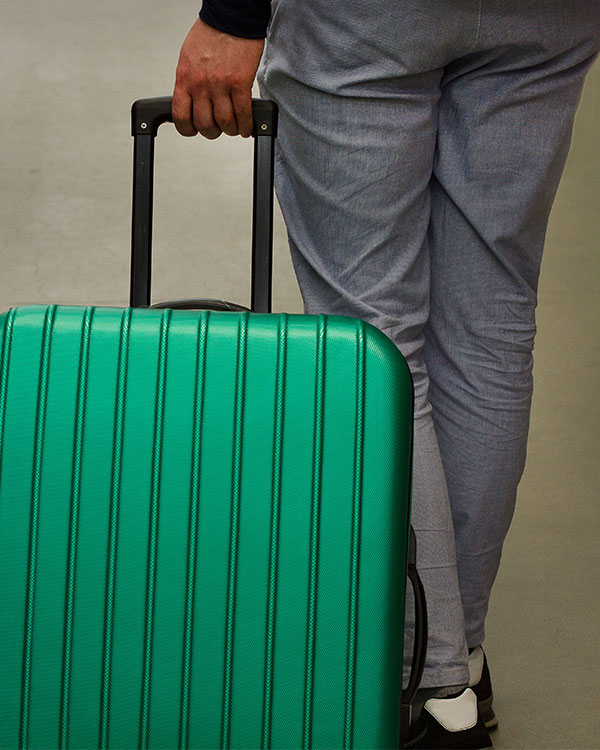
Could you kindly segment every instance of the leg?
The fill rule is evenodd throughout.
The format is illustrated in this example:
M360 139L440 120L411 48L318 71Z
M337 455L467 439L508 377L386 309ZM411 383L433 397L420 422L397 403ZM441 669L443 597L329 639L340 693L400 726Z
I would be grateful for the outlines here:
M561 0L528 3L526 8L512 0L497 0L483 7L479 42L474 52L449 65L442 80L438 138L432 186L432 216L429 234L431 249L431 314L426 330L425 358L431 380L430 397L448 486L456 536L458 569L469 647L482 643L489 595L500 561L502 545L512 517L517 487L524 467L532 388L532 361L537 283L547 220L569 147L573 120L585 74L599 45L600 2L566 3Z
M430 640L423 686L461 685L468 681L464 620L456 573L453 528L443 470L428 401L428 379L423 357L423 328L429 315L429 255L427 233L430 210L429 186L435 145L439 83L448 55L472 47L477 29L478 3L467 0L444 8L437 2L387 4L388 18L377 1L361 4L360 18L349 19L354 28L346 28L347 13L334 3L301 4L289 0L275 6L266 55L260 75L262 92L280 103L281 117L277 162L277 193L288 229L291 251L307 311L362 317L388 334L407 358L415 380L416 402L413 519L419 542L419 565L428 597ZM432 50L431 27L449 29L456 37ZM398 50L398 30L422 36Z

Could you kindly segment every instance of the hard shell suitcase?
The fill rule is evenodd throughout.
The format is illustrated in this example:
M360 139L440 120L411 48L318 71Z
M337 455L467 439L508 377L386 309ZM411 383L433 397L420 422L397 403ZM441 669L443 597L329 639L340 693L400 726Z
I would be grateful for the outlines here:
M212 311L140 308L149 304L153 141L159 124L169 118L169 99L138 101L133 111L136 146L131 308L57 306L16 308L0 316L0 747L397 748L401 730L400 712L405 585L409 552L409 503L413 388L407 366L392 342L364 321L327 316L269 314L274 111L255 103L256 178L265 170L271 177L255 189L255 241L252 310ZM404 703L412 696L422 668L423 642L418 639L414 676ZM417 584L418 612L422 609L421 590Z

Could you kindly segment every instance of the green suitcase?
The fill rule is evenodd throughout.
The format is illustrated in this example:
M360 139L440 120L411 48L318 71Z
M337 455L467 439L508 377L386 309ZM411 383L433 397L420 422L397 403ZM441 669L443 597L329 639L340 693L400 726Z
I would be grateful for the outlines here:
M363 321L339 317L197 310L34 306L13 309L0 316L0 725L0 747L145 748L389 748L399 744L405 586L409 548L409 503L412 413L412 381L402 356L384 335ZM149 285L149 263L143 274Z

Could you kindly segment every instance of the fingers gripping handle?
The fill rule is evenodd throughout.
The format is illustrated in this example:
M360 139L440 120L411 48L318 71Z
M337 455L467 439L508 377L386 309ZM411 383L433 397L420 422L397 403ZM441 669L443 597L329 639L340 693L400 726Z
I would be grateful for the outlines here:
M160 97L137 100L132 107L132 136L149 135L156 136L159 126L165 122L173 122L172 113L172 97ZM252 99L253 136L276 136L277 124L277 107L272 101Z
M145 307L150 305L153 196L154 142L158 129L163 122L172 122L172 96L137 100L132 107L132 134L134 138L134 165L130 300L132 307ZM251 309L258 312L271 312L273 218L273 188L274 154L273 141L277 131L277 107L272 101L254 99L252 105L254 126L252 134L255 138L254 157L252 244L252 290Z

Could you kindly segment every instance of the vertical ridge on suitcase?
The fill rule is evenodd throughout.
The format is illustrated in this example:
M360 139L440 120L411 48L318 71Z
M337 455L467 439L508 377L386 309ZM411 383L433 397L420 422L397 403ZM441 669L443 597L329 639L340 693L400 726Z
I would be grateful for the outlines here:
M313 455L310 528L309 537L309 560L308 605L306 632L306 661L304 683L304 710L302 748L309 748L311 737L314 664L317 573L318 569L319 513L321 494L321 473L323 426L324 374L324 350L326 323L324 316L319 316L316 337L316 374L315 391Z
M50 351L56 306L50 306L46 311L42 336L42 350L40 362L39 381L37 396L36 421L34 440L34 452L32 476L31 503L26 599L25 632L23 650L23 682L21 704L21 723L19 741L20 746L26 746L28 742L30 694L31 688L31 672L34 607L38 543L40 492L42 456L46 411Z
M275 616L275 600L277 585L277 566L279 547L279 537L282 467L283 429L287 330L288 320L287 314L282 314L279 319L277 338L274 433L273 438L273 461L271 505L271 518L269 540L269 564L267 590L266 633L264 678L263 725L261 739L261 748L271 747L271 721L274 656Z
M139 746L146 749L148 745L149 699L151 672L153 626L153 617L155 602L156 576L156 564L158 537L158 518L160 498L161 460L162 456L167 347L171 309L165 309L161 316L158 362L156 381L156 406L154 420L151 479L151 489L147 571L146 586L146 608L144 632L144 646L140 732Z
M0 462L2 457L2 453L6 404L6 397L11 346L12 340L12 333L16 309L12 308L4 317L2 331L2 350L0 372Z
M107 550L105 601L104 610L104 641L102 662L99 748L106 748L108 743L113 636L117 555L118 523L121 486L121 472L123 452L123 446L129 342L129 334L131 319L131 309L125 309L122 314L119 339L113 445L108 537Z
M65 620L63 650L63 671L61 689L61 710L59 720L60 747L66 747L68 743L68 723L70 699L70 679L73 632L73 620L75 585L76 561L81 481L81 472L87 385L87 376L89 360L89 346L94 308L89 306L85 312L82 326L77 388L77 396L73 452L73 467L70 503L70 514L68 548Z
M353 746L354 699L355 683L357 626L358 594L359 580L358 576L362 487L362 474L364 433L365 345L364 325L359 321L356 328L356 404L355 449L353 504L351 540L350 587L348 628L347 687L345 720L344 725L344 750Z
M210 312L204 312L199 318L195 369L194 414L192 441L192 461L187 556L183 659L179 738L179 748L187 747L189 734L190 690L191 665L193 641L193 614L196 580L195 572L196 566L196 550L198 534L199 504L199 489L200 469L202 453L201 442L203 412L207 329Z
M242 456L242 433L244 410L244 393L246 362L247 312L239 316L237 335L237 348L233 428L233 450L229 550L226 605L224 676L221 739L221 747L229 747L230 741L231 702L234 637L234 624L238 555Z

